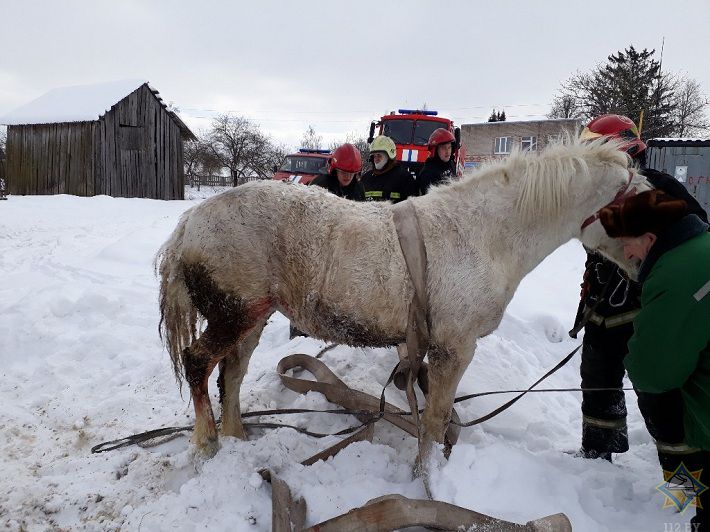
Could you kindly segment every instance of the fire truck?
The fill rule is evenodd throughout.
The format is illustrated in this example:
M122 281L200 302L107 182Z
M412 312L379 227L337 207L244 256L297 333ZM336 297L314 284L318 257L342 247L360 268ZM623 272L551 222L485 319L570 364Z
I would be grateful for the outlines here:
M396 112L392 112L371 123L368 142L371 143L376 134L390 137L394 142L397 148L397 158L415 177L419 172L429 154L427 143L430 135L436 128L444 128L453 133L456 140L455 152L452 156L456 164L456 175L460 177L464 172L465 148L460 139L460 128L455 127L452 120L438 116L437 111L400 109Z
M331 155L330 150L312 149L301 148L298 152L286 156L280 167L276 167L273 179L278 180L285 180L306 185L318 176L323 174L327 174L327 165Z

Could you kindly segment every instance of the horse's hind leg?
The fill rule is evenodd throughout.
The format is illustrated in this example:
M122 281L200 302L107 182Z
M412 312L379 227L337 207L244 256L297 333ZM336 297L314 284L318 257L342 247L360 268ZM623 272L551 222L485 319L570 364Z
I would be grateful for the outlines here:
M185 349L182 356L186 381L189 386L195 414L195 425L193 430L192 441L204 454L211 456L215 454L218 447L216 426L208 391L208 379L219 359L215 355L213 350L216 346L210 341L209 327L201 337L191 345Z
M251 331L248 336L233 346L225 358L221 360L219 368L220 373L218 382L220 387L220 400L222 404L221 431L223 435L236 437L242 439L248 439L242 424L239 395L242 382L247 370L250 357L257 345L265 324L265 320Z
M231 325L219 326L209 324L198 340L184 350L182 357L186 381L189 385L195 413L195 426L193 432L192 440L202 452L208 456L214 455L218 447L218 439L215 420L209 397L208 384L209 377L217 364L229 353L230 348L236 344L238 336Z

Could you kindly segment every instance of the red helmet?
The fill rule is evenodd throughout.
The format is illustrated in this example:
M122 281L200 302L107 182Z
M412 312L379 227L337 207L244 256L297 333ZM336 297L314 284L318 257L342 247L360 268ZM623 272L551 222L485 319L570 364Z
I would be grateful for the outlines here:
M625 116L613 114L606 114L595 118L586 126L579 137L583 140L589 140L602 137L607 137L622 140L621 148L633 157L646 150L646 145L640 138L638 129L633 121Z
M432 132L428 140L428 148L432 148L445 143L451 142L455 142L455 138L453 134L448 130L443 128L438 128Z
M346 172L356 173L360 171L362 166L361 154L357 148L351 144L345 143L337 148L333 153L330 160L330 165L331 169L339 169Z

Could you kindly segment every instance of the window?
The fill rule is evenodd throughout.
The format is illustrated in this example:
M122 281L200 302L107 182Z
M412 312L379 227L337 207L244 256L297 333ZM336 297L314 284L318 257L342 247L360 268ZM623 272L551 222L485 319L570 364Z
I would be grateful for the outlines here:
M510 153L511 145L511 137L497 137L495 139L494 154L505 154Z
M282 165L279 171L296 173L323 174L327 173L326 168L327 159L318 157L292 156L287 156Z
M443 128L448 130L448 124L443 122L437 121L418 120L415 125L413 144L418 145L425 146L428 144L428 140L433 131L439 128Z
M521 151L537 151L537 136L526 136L521 138Z
M413 120L385 120L382 134L389 137L397 144L411 144L412 140L414 124Z

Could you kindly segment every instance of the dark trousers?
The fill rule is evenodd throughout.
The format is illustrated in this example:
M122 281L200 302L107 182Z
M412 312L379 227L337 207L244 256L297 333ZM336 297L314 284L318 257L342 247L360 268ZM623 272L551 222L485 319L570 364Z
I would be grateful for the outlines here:
M701 469L702 455L684 444L683 402L680 390L673 390L665 393L653 394L637 391L638 405L648 431L656 442L659 461L666 479L683 463L692 471ZM609 391L591 391L583 391L582 412L583 416L582 449L593 456L604 453L621 453L629 450L626 421L627 413L624 392L619 390ZM593 388L621 388L625 371L623 360L627 353L627 343L633 332L631 324L610 328L587 323L585 333L580 370L583 390Z
M628 442L626 422L627 413L624 394L622 390L608 391L595 391L589 389L598 388L622 388L625 371L623 359L627 352L626 342L631 335L624 330L610 332L606 329L589 323L585 329L580 369L582 389L591 391L583 391L582 408L583 419L582 436L582 450L600 453L621 453L628 450Z

